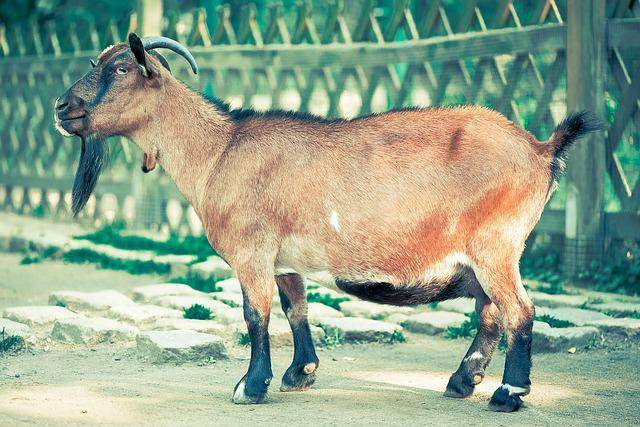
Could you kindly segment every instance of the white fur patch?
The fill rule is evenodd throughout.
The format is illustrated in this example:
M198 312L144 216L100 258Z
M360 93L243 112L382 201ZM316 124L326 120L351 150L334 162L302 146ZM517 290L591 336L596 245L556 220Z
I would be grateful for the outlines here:
M276 268L275 275L283 275L297 273L294 269L284 267L282 268Z
M340 228L339 217L337 211L333 210L332 209L330 216L330 223L332 227L336 232L340 232Z
M509 393L511 395L520 395L525 394L528 390L528 389L521 387L513 386L509 384L502 384L501 388L506 389Z
M484 356L481 352L477 351L471 354L471 355L467 357L467 360L475 360L484 358Z

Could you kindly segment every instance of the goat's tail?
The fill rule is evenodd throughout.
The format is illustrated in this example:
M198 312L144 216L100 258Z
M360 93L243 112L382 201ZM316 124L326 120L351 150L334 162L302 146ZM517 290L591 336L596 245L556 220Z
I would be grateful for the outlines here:
M548 154L552 156L551 169L551 182L556 181L561 177L564 172L567 153L569 149L575 141L589 133L601 130L604 128L601 122L591 113L587 111L580 111L569 115L562 121L558 125L549 139L545 144L547 149Z

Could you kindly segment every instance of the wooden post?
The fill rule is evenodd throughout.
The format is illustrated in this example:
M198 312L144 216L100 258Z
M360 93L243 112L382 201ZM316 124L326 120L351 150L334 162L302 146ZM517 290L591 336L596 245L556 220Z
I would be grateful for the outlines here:
M132 194L136 202L134 227L140 229L147 229L156 225L160 225L163 218L162 213L162 202L160 194L158 172L160 171L146 175L141 172L141 152L136 149L136 162L133 166L132 177ZM163 11L163 4L162 0L138 0L136 4L137 20L137 34L140 36L161 36Z
M565 243L564 260L567 277L575 280L579 273L592 263L602 261L604 242L604 184L606 169L604 136L600 132L591 135L576 144L569 155L566 179L567 189L565 223ZM567 10L567 92L568 112L587 110L593 112L599 119L604 120L604 69L606 61L605 14L605 0L569 0Z

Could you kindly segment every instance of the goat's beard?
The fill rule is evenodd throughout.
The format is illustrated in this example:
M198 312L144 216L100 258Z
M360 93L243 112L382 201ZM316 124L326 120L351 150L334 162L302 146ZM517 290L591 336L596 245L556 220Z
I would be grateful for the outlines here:
M72 211L74 218L84 208L97 183L101 171L108 161L108 148L104 137L98 134L90 134L82 137L81 154L72 189Z

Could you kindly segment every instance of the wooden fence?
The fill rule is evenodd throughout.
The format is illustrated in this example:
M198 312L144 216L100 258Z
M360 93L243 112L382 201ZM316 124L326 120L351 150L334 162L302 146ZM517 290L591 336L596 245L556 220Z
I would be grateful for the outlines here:
M341 2L327 3L316 13L308 2L299 3L292 18L277 4L259 12L254 5L243 6L236 17L228 5L217 7L214 18L197 9L187 16L165 10L161 32L190 46L200 68L199 78L192 77L182 61L169 58L175 75L197 90L223 98L236 107L296 109L329 116L352 116L408 105L482 104L494 107L544 140L569 109L590 108L608 123L608 131L580 145L572 155L567 179L543 216L537 230L567 237L569 255L577 268L599 255L604 243L614 239L640 240L640 34L640 6L638 0L573 0L440 2L436 0L395 0L393 8L379 8L374 0L367 0L359 14L347 13ZM64 24L68 31L57 31L54 21L0 29L0 209L69 220L70 187L80 144L60 137L53 128L53 100L88 69L90 60L105 46L125 39L127 32L145 28L141 10L126 19L97 23L86 21ZM140 179L137 149L124 139L113 144L112 161L81 219L98 224L119 220L132 224L136 218L176 231L199 232L199 222L167 177L158 174Z

